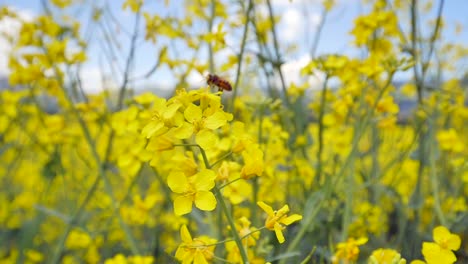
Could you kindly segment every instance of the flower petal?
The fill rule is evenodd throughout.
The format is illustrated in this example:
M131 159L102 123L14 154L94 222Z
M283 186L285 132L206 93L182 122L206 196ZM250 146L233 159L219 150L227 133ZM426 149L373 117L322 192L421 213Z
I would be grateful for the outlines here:
M180 235L183 242L187 243L191 243L192 241L192 237L186 225L183 225L180 230Z
M275 233L277 238L279 242L279 243L283 243L285 240L284 236L282 232L283 227L278 223L275 223L274 228Z
M215 185L215 181L216 175L214 171L208 169L204 169L196 174L194 177L195 177L194 183L196 191L208 191L212 189Z
M170 119L174 116L177 111L182 105L183 104L178 103L174 103L170 105L169 105L165 111L164 110L163 117L165 119Z
M289 225L293 223L302 219L302 216L298 214L294 214L290 216L289 216L286 218L281 220L280 222L285 225Z
M226 124L229 119L232 119L232 116L226 116L226 113L224 113L220 111L219 111L209 116L205 119L205 127L206 127L213 130L218 128Z
M213 148L217 145L218 141L218 138L216 134L209 130L205 129L199 131L196 136L196 143L202 148L205 150L207 150Z
M447 245L448 249L455 251L459 249L461 245L461 240L459 236L455 234L451 234L448 240L447 241Z
M191 212L192 210L192 203L193 203L191 198L186 196L179 196L174 199L174 211L176 215L183 215Z
M143 128L141 133L147 137L145 138L149 138L156 134L157 135L162 131L164 131L164 123L159 121L152 121L149 123Z
M269 216L273 216L274 215L274 211L273 211L272 207L271 207L263 202L262 201L258 201L260 202L257 202L257 205L263 209Z
M190 137L193 133L193 125L189 123L185 122L184 122L178 127L176 127L171 130L173 136L178 139L186 139Z
M197 264L208 264L207 259L206 261L205 257L202 252L197 250L194 256L194 262L192 263Z
M440 245L443 249L457 250L459 249L461 244L461 240L459 236L455 234L450 233L450 232L446 227L442 226L439 226L433 229L433 237L435 242Z
M205 211L211 211L215 209L216 207L217 202L215 197L214 194L208 191L201 191L197 193L195 197L195 204L198 209Z
M192 123L197 120L201 120L202 116L202 110L197 106L193 104L189 104L187 108L185 109L184 114L185 119L190 123Z
M187 178L183 172L179 171L174 171L169 174L167 181L169 187L173 192L181 194L182 193L186 192L189 188L189 184L187 180Z

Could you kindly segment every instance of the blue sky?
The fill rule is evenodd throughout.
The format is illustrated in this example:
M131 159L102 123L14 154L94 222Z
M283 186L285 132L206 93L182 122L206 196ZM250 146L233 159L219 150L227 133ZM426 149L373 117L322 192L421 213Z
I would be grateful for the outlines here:
M318 0L273 0L275 13L281 17L281 23L278 27L278 32L284 48L289 44L297 44L298 48L295 52L289 53L286 59L288 63L283 67L290 79L287 81L296 81L300 68L311 58L308 54L311 39L315 33L316 26L321 18L321 7ZM352 29L354 17L366 12L359 0L340 0L337 5L327 17L327 22L323 30L316 54L339 53L358 57L359 51L350 44L352 39L348 32ZM455 23L468 27L468 17L465 12L468 8L468 1L462 0L445 1L444 16L447 28L444 32L444 39L449 42L462 43L468 44L468 31L464 30L458 36L454 34ZM99 40L93 44L89 54L90 60L85 66L81 77L85 80L86 89L90 91L98 91L101 78L98 61L102 58L99 48ZM153 65L157 55L157 49L151 44L147 43L138 48L135 67L135 75L142 75ZM42 13L41 0L0 0L0 5L12 6L17 10L32 16ZM183 0L172 0L169 8L165 8L163 0L146 1L145 10L151 13L168 12L172 14L180 13ZM122 1L107 1L112 4L112 9L119 21L126 29L130 30L133 24L133 17L131 13L121 11ZM146 84L154 82L162 86L172 86L173 78L167 69L163 69L144 83ZM194 73L189 78L190 82L203 84L203 78L199 73ZM231 40L235 46L239 34L233 32L226 40L229 45ZM129 41L125 40L122 43L122 53L127 54L126 44ZM429 18L435 18L435 7L439 4L436 0L433 11L429 14ZM5 71L5 63L0 62L0 74ZM0 42L0 53L5 50L4 42ZM106 1L95 1L86 3L102 4ZM200 60L206 60L206 56L201 55ZM308 19L303 16L307 10ZM228 48L223 54L230 54ZM115 63L122 65L124 60ZM96 33L95 38L100 39L99 35ZM5 58L4 54L0 54L0 58ZM113 76L112 72L107 72L108 75ZM225 73L229 76L233 73Z

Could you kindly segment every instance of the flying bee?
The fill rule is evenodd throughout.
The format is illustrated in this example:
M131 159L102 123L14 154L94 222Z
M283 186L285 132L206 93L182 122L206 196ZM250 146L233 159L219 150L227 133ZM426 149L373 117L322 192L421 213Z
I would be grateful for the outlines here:
M218 76L217 75L208 73L206 79L207 84L211 86L215 86L218 87L218 91L224 91L222 90L231 91L232 89L232 87L230 83L226 80L225 80Z

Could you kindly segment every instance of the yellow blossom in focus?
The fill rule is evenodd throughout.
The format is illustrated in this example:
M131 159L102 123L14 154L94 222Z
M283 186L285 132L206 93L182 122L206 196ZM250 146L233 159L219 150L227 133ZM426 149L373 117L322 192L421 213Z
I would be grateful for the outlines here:
M175 257L183 263L181 264L192 264L190 263L199 264L205 264L212 259L213 259L216 240L205 236L202 236L197 238L193 238L188 230L186 225L183 225L180 230L180 234L182 242L176 250Z
M265 226L267 229L275 231L276 236L279 242L279 243L283 243L285 240L284 236L282 232L287 226L293 223L302 219L302 216L298 214L294 214L290 216L286 216L289 211L289 206L285 205L279 210L275 211L268 205L261 201L256 204L263 209L267 214L267 218L265 222Z
M451 264L456 262L457 258L453 252L459 249L461 244L461 240L459 236L451 233L446 227L442 226L438 226L433 229L433 236L434 242L424 242L422 250L423 255L427 264ZM411 264L415 264L424 263L423 261L418 260L416 261L412 261Z
M176 215L183 215L191 212L193 203L195 203L195 206L201 210L207 211L211 211L215 209L217 202L215 196L210 191L215 185L215 181L216 175L214 171L205 169L192 176L188 177L182 172L179 171L173 172L169 175L167 181L170 188L177 196L174 200L174 210Z

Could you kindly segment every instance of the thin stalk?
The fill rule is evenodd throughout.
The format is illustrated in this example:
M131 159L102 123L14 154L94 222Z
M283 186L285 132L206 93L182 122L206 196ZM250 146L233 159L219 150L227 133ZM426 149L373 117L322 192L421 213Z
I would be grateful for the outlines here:
M371 128L372 145L371 149L371 153L370 153L372 161L371 174L370 179L372 188L371 189L370 198L371 202L376 203L379 201L380 193L380 188L378 184L379 175L383 175L380 172L380 166L378 157L379 157L380 140L380 136L379 131L380 131L376 125L377 124L373 124Z
M320 23L318 26L316 34L315 34L311 49L310 54L311 52L311 58L314 59L315 57L318 46L321 36L322 31L324 27L328 12L324 7L324 9L322 14L322 18Z
M140 8L137 10L139 10L135 15L135 19L133 33L131 38L130 47L130 51L128 56L127 59L124 72L124 78L119 90L117 109L121 109L123 104L123 100L125 95L125 93L128 87L129 76L130 74L130 69L132 66L134 60L136 48L136 41L138 37L139 33L139 32L138 28L140 23L141 13Z
M72 113L76 118L84 135L86 141L90 148L93 157L96 163L98 170L98 175L88 192L83 202L72 216L71 221L60 240L57 248L52 257L52 263L57 263L60 261L61 255L64 249L66 239L74 225L78 220L80 215L96 190L101 178L104 179L106 191L110 196L115 211L117 208L111 185L106 175L104 163L102 162L100 158L89 130L86 124L76 108L74 107L72 98L69 95L66 90L62 80L58 78L63 94L71 109ZM131 52L127 61L126 72L121 90L119 94L119 98L117 107L121 108L125 91L125 87L127 86L129 67L133 59L135 47L134 48L136 38L134 35L132 43ZM139 250L133 237L130 230L124 222L119 212L117 214L118 220L125 234L133 254L139 254ZM107 162L108 158L110 155L114 132L112 130L109 140L105 161ZM138 25L140 14L138 12L135 24ZM55 65L54 69L55 72L59 72Z
M316 207L314 207L312 212L311 212L309 217L301 221L300 229L294 237L290 244L288 246L285 252L292 252L298 246L302 239L306 234L306 233L310 231L312 225L316 219L316 215L320 212L320 210L333 192L333 188L334 186L329 178L327 178L324 188L324 193L318 202ZM282 259L279 263L284 264L286 263L286 259ZM315 194L311 193L309 197Z
M253 180L253 187L252 198L253 202L252 202L250 207L252 219L252 225L256 227L259 223L259 221L257 213L258 210L257 205L258 200L259 186L258 177L254 177ZM259 112L258 133L258 137L257 141L261 148L263 141L263 125L265 110L265 104L261 103L259 107Z
M228 221L231 230L230 230L233 236L237 246L238 246L241 257L244 264L249 264L248 257L246 250L243 246L235 225L235 223L231 214L231 213L227 207L219 187L215 185L214 189L215 195L219 198L217 199L225 216ZM209 164L205 151L200 147L199 146L205 165L206 169L210 169L213 167Z
M317 166L316 173L314 178L316 183L320 184L321 180L323 163L322 158L324 142L323 141L323 136L325 128L323 122L325 111L326 99L328 76L326 76L323 85L321 95L321 99L318 120L318 139L317 162Z
M232 216L231 213L227 207L221 192L219 188L216 185L213 190L218 198L218 201L224 214L226 217L231 228L231 233L233 236L240 253L242 260L243 264L249 264L249 262L246 250L243 245L240 237L238 233Z
M71 219L71 223L67 227L66 231L60 240L59 246L52 258L53 261L50 263L56 263L60 260L60 256L63 251L64 247L64 243L73 225L78 219L79 216L86 205L89 201L96 190L98 185L101 178L104 180L106 190L110 196L114 210L117 208L116 205L115 198L112 191L109 180L107 178L103 164L95 147L96 146L88 128L86 124L73 104L72 100L65 89L64 84L61 85L65 98L70 105L71 110L77 119L81 129L83 131L85 139L90 148L92 156L95 160L98 171L98 176L89 191L84 201L80 206ZM121 226L126 236L129 243L131 249L134 254L139 254L139 250L133 237L129 229L123 221L120 213L117 213L118 219Z
M210 165L213 167L217 164L221 162L225 159L233 154L233 153L234 152L230 151L228 152L222 156L215 162L212 164Z
M353 150L350 154L349 168L347 172L346 180L345 187L346 185L345 192L346 196L344 213L343 215L342 224L341 241L345 241L348 235L348 228L351 221L352 212L354 196L355 188L355 182L354 178L355 174L355 167L354 169L356 153L357 148L353 148ZM353 138L353 146L357 146L360 138L360 136L355 134ZM354 129L355 133L361 133L357 130L357 126L356 124Z
M439 183L437 177L436 161L435 156L435 150L434 152L435 146L435 140L433 136L434 132L434 128L431 128L429 132L431 142L429 150L429 172L434 200L434 210L437 217L441 225L446 226L447 226L447 223L443 212L441 206L441 202L439 192Z
M305 235L306 233L310 231L310 226L312 225L316 215L318 214L324 203L331 195L334 189L334 187L339 186L344 174L348 169L353 160L356 153L358 147L358 143L363 134L361 131L364 131L367 126L369 122L369 117L371 113L369 112L363 117L361 122L356 122L356 125L358 133L356 133L352 144L350 153L347 157L336 176L334 182L327 176L324 191L324 196L318 203L307 222L302 221L300 230L298 232L295 236L293 240L288 246L286 252L290 252L296 248L301 240ZM393 77L393 73L387 81L379 93L375 102L373 106L370 107L370 109L375 109L376 105L385 91L390 85ZM364 96L361 96L358 105L362 105ZM284 264L285 260L280 262L280 264ZM309 197L314 194L312 192ZM348 190L350 187L347 187Z
M233 93L231 101L231 103L228 107L228 112L232 112L234 109L234 105L238 92L238 87L240 82L240 78L242 63L248 33L248 29L250 22L250 14L253 7L253 1L249 0L245 16L245 22L244 26L242 39L240 49L240 51L237 57L238 65L237 63L236 75L234 84L233 89Z
M278 40L275 28L275 23L272 6L270 0L267 0L267 5L269 12L269 17L271 25L271 29L273 37L273 42L275 50L276 60L278 62L273 65L277 70L280 77L281 85L281 86L287 107L288 106L292 105L288 95L287 94L286 86L283 74L281 68L281 61L279 47Z
M211 32L213 28L213 25L215 16L216 2L215 0L211 0L210 9L210 16L208 22L208 32ZM213 47L211 42L208 42L208 46L209 66L209 70L212 74L215 71Z
M433 34L432 35L430 41L429 49L427 57L427 61L423 63L422 68L422 74L423 82L426 73L430 64L435 45L435 42L441 28L442 17L442 13L444 5L445 0L440 0L438 9L438 13L436 23Z

